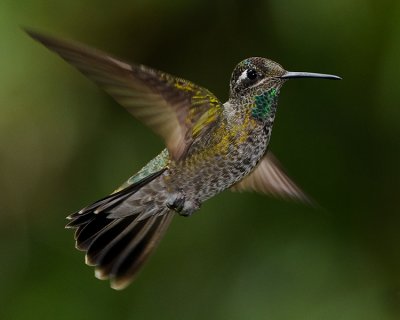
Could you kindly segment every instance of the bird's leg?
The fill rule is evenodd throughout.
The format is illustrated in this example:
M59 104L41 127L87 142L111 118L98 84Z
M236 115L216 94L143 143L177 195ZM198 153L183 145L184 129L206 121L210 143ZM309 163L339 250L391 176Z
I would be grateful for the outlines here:
M187 217L191 216L192 214L200 208L200 202L195 199L193 200L186 200L184 203L183 209L178 213L181 215Z
M172 193L168 198L166 203L167 207L175 211L181 215L186 217L190 216L196 211L200 208L200 204L198 201L194 200L186 200L185 194L184 194L182 190L180 190L180 191Z
M173 210L179 213L181 212L184 206L185 198L185 197L184 193L180 190L169 195L166 204L168 208Z

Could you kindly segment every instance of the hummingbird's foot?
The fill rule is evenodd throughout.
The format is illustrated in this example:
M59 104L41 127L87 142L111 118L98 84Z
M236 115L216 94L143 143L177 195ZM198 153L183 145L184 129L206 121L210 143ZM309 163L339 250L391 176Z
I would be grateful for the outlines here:
M188 217L190 216L196 211L200 208L200 202L199 202L196 200L188 200L184 202L184 204L183 209L179 212L178 213L182 216Z
M190 216L196 211L200 208L200 204L201 203L196 200L186 200L185 194L181 191L173 194L167 199L167 204L166 202L167 207L175 211L181 215L186 217Z
M178 191L180 192L176 192L170 195L167 200L166 205L168 208L173 210L179 213L180 212L183 210L185 201L185 196L182 191Z

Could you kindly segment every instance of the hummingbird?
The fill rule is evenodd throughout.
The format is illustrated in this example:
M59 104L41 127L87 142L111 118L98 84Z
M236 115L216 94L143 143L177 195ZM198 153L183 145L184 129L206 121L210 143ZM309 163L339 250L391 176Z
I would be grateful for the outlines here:
M147 125L164 140L166 148L111 194L68 216L69 223L65 227L75 229L76 248L85 252L85 263L95 267L95 276L99 279L109 279L112 288L119 290L129 285L162 238L175 215L190 216L200 208L203 202L227 189L235 191L252 191L268 195L307 203L311 200L284 171L279 162L268 148L275 117L281 87L288 80L294 78L318 78L340 80L338 76L326 74L287 71L279 64L263 57L253 57L243 60L235 67L231 76L228 102L222 103L209 90L191 82L140 64L129 63L106 53L75 42L66 41L32 31L26 30L31 37L59 55L102 88L137 119Z

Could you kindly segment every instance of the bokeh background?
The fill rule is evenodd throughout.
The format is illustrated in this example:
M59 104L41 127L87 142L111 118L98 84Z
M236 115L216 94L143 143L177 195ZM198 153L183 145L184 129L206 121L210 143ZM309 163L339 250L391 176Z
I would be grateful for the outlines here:
M0 6L0 319L266 319L383 320L400 318L400 105L400 2L396 0L365 0L177 1L68 1L62 0L20 1L2 0ZM134 284L120 293L93 277L93 269L84 265L82 253L75 250L71 231L64 230L65 216L110 192L163 148L162 141L65 62L31 39L20 29L25 25L56 36L78 40L132 61L143 63L186 78L207 87L225 102L227 98L229 77L236 63L249 56L265 56L277 61L290 70L332 73L343 77L344 81L291 80L282 91L271 147L294 179L320 203L321 210L253 194L224 193L210 200L190 219L176 218L165 238Z

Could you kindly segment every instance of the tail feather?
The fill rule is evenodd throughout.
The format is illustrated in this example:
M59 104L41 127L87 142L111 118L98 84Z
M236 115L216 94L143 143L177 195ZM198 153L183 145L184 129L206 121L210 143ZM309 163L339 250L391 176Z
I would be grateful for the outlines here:
M93 264L101 266L103 268L113 261L115 257L120 255L121 251L125 248L130 240L136 238L141 229L141 225L136 224L136 219L132 219L124 218L119 221L117 220L114 226L106 230L94 239L87 251L87 255Z
M68 219L71 221L66 225L66 228L76 228L87 225L92 219L93 221L93 217L91 214L87 213L79 215L78 215L72 218L69 215Z
M94 215L93 219L86 224L86 225L81 227L76 231L75 236L77 250L78 249L82 251L87 251L92 244L95 239L101 234L105 233L109 229L113 227L118 221L111 220L106 217L106 215Z
M121 265L125 263L129 264L133 264L136 259L137 259L138 253L135 252L135 250L141 250L141 243L143 246L143 241L153 226L154 222L157 217L153 216L142 223L136 223L133 230L138 231L134 238L128 239L125 236L126 241L123 246L119 246L120 251L118 255L108 256L111 258L106 270L109 270L109 276L113 279L116 275L120 275L123 273L121 269ZM104 256L101 262L105 262L107 261Z
M140 212L118 218L110 217L110 210L120 205L127 199L161 174L165 170L161 170L131 186L102 199L69 216L70 221L66 227L76 229L75 236L77 250L78 249L86 252L86 263L95 267L95 276L100 279L110 279L112 288L117 289L123 289L130 283L150 254L162 238L174 215L167 207L156 210L153 204L149 202L148 207L143 207ZM148 218L139 219L144 215ZM147 215L149 211L153 215Z
M123 289L130 283L132 275L136 274L153 250L157 245L164 234L173 217L173 214L167 214L162 216L154 216L148 220L154 219L148 227L147 232L143 234L143 238L135 243L131 242L129 246L123 252L115 263L110 273L111 285L113 289Z

